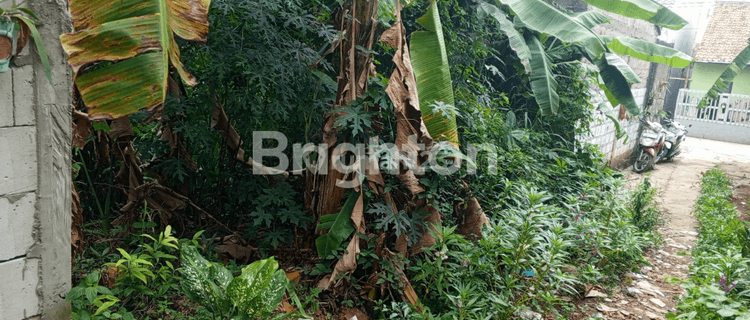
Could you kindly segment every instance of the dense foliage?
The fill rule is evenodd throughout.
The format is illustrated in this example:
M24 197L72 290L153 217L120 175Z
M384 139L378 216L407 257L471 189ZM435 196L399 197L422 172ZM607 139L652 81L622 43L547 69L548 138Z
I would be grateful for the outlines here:
M315 218L304 206L304 179L293 175L288 178L255 175L237 160L220 128L211 127L215 109L223 110L250 153L253 131L280 131L293 143L323 142L322 129L327 113L340 112L344 115L334 124L344 140L363 143L373 138L383 143L396 141L396 114L385 89L392 70L394 49L377 42L371 51L377 69L366 95L334 110L339 68L335 24L340 2L289 0L213 0L209 14L211 28L205 44L180 43L183 61L200 82L166 103L162 121L147 123L148 112L131 115L135 146L146 180L155 180L184 194L192 203L173 215L145 206L139 216L113 227L114 214L129 200L113 183L120 160L104 151L118 142L106 140L107 124L95 123L96 132L75 157L80 171L75 181L82 198L89 248L76 259L77 288L69 296L79 317L204 319L239 315L238 296L230 297L229 283L260 267L237 266L273 255L285 272L299 271L303 280L295 290L303 298L294 306L318 319L337 314L343 306L358 307L379 318L436 319L510 318L527 309L564 315L567 303L561 297L579 295L585 284L614 284L623 272L638 269L644 249L656 243L653 189L645 182L633 196L623 189L621 175L603 165L604 159L595 146L582 144L574 138L587 131L594 114L590 91L598 83L590 68L578 61L581 52L569 51L551 36L540 45L559 50L550 56L560 111L543 117L532 87L532 79L499 27L500 21L479 17L475 1L442 0L439 7L454 87L455 106L438 106L457 114L460 146L480 145L487 149L480 153L476 175L463 168L451 177L429 171L418 178L426 191L413 199L395 176L385 176L385 190L393 190L403 208L427 200L440 213L442 224L437 231L437 243L417 255L381 258L403 234L410 245L419 242L426 212L416 209L394 211L366 185L363 192L366 232L356 232L345 211ZM476 197L490 220L480 239L473 242L456 233L467 194ZM322 291L315 285L334 269L352 235L361 238L356 270L344 276L336 290ZM215 254L215 242L232 233L242 235L236 245L253 253L240 262ZM408 34L421 28L415 20L424 14L431 1L417 0L401 12ZM165 128L177 135L186 149L187 157L172 155L169 142L161 139ZM198 275L209 294L204 297L179 284ZM420 299L417 306L405 302L408 281ZM242 310L247 318L266 316L274 310ZM155 239L128 234L157 234L170 223L177 234L165 231ZM353 191L340 200L343 206L356 203L359 194ZM189 247L205 247L202 258ZM113 278L100 286L103 273ZM497 157L496 174L488 166ZM187 301L186 296L202 301L200 305ZM208 274L195 275L202 265ZM267 274L279 274L273 266ZM316 239L327 246L316 246Z

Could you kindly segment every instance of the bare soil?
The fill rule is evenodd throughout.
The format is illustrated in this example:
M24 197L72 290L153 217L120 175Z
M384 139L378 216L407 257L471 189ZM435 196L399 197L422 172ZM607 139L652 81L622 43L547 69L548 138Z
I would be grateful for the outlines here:
M707 140L688 138L684 146L684 154L671 161L657 164L655 170L642 174L637 174L628 169L626 173L628 187L632 189L647 176L658 190L657 201L665 223L657 228L665 242L659 247L651 249L644 253L651 266L645 266L637 273L630 273L627 279L615 288L608 288L608 297L583 299L576 307L576 311L572 312L570 319L585 319L596 316L606 319L665 319L665 314L673 311L683 291L679 284L671 285L667 279L685 279L692 261L690 251L698 235L697 230L698 223L692 214L693 206L700 193L700 182L704 172L718 165L733 181L735 192L732 201L737 207L742 220L750 221L750 150L750 146L715 142Z
M739 220L750 222L750 171L745 168L739 168L745 170L735 170L737 166L729 166L721 165L720 167L733 181L734 192L731 201L736 207L739 214Z

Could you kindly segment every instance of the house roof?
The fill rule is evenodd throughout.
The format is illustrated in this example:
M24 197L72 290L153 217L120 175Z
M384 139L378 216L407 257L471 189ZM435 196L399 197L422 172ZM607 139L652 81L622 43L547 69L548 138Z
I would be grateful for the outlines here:
M735 2L731 3L717 3L710 19L702 41L696 53L695 59L700 62L731 63L734 59L748 44L747 40L750 36L750 3L742 3Z

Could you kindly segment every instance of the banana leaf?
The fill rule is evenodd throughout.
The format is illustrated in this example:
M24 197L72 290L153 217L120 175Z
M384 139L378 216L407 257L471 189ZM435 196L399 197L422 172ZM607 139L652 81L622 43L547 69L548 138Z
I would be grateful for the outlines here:
M609 48L617 54L630 56L641 60L658 63L666 64L676 68L684 68L692 64L693 58L686 54L680 51L648 41L641 40L627 37L601 36Z
M625 62L618 56L612 53L607 53L604 58L590 60L598 67L601 78L601 82L606 86L605 92L612 105L616 106L620 104L624 105L629 113L635 116L641 113L640 108L635 100L630 88L630 84L640 82L640 80Z
M714 99L718 98L718 95L725 91L729 84L733 82L734 78L750 63L750 44L744 50L740 52L732 62L725 69L720 76L715 82L713 86L701 100L698 106L700 108L705 107L708 102L708 99ZM749 38L747 42L750 42Z
M584 12L571 14L571 17L575 18L585 26L589 28L594 28L594 27L602 24L611 22L610 18L603 14L599 12L595 11L586 11Z
M531 54L528 47L525 42L523 37L519 31L515 29L513 24L498 7L488 3L481 2L477 8L479 19L485 18L485 16L489 16L495 19L499 23L498 30L507 36L511 48L517 55L525 69L526 73L530 73L532 69L530 64Z
M323 230L330 229L326 234L319 236L316 240L316 246L319 257L325 258L334 253L340 247L342 242L348 238L355 229L351 221L352 212L360 194L352 192L349 196L346 202L338 213L325 215L321 216L319 221L318 230Z
M436 110L435 106L440 103L452 106L455 105L449 65L438 8L436 1L432 0L425 15L416 20L426 30L413 32L411 36L410 51L414 71L417 83L417 88L422 118L429 133L436 141L447 141L457 146L458 142L456 115L452 111Z
M558 88L558 84L552 72L552 62L547 55L541 42L533 35L526 35L526 43L530 50L532 59L531 60L532 71L531 76L531 85L533 93L543 115L557 114L559 107L559 97L556 91Z
M612 53L606 53L604 57L608 65L615 67L620 71L627 81L627 83L632 84L639 83L642 81L639 77L631 68L621 57L616 54Z
M614 108L606 103L601 103L598 108L604 115L606 117L612 121L615 126L616 136L618 140L628 134L622 127L618 118L614 112ZM627 143L627 139L623 142L623 143Z
M567 43L577 43L583 46L597 58L602 56L606 52L606 48L604 44L592 30L579 20L560 11L541 0L495 0L498 6L507 5L516 16L522 21L524 25L533 30L541 33L553 36Z
M51 70L49 57L43 42L40 34L37 28L36 29L37 22L35 22L37 19L35 15L30 11L24 8L17 8L20 10L28 14L31 18L30 18L17 14L11 16L18 19L29 28L31 36L33 40L41 62L44 68L45 74L51 85L53 83L51 74Z
M654 24L660 26L675 30L679 30L689 23L678 15L667 8L656 2L651 0L582 0L588 3L603 10L632 18L644 20Z
M63 48L69 56L69 63L77 75L75 81L90 115L100 118L115 118L133 113L144 108L153 108L162 104L166 98L169 67L173 67L185 83L192 86L198 82L185 68L180 61L180 53L174 35L187 40L205 41L208 33L208 20L207 16L210 0L120 0L105 5L99 0L69 0L75 33L60 36ZM95 70L78 74L81 68L93 64L99 64Z

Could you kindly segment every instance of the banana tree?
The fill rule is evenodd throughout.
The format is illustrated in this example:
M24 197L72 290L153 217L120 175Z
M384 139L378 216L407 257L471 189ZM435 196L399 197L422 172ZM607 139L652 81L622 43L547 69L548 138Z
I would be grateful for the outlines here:
M69 0L75 32L60 37L64 49L69 57L69 63L76 74L75 83L92 118L116 118L144 109L150 109L162 105L166 98L169 73L172 68L186 84L193 86L198 82L180 62L180 53L174 34L184 39L204 42L208 33L208 10L211 0L122 0L103 5L99 0Z
M525 66L531 69L531 83L535 98L543 115L556 114L559 108L559 101L552 92L556 87L547 52L554 46L578 51L598 68L602 87L612 105L624 105L630 114L635 115L641 113L630 89L631 84L640 82L639 78L618 55L626 55L647 61L667 64L674 67L683 68L692 63L692 58L674 49L646 41L623 37L612 37L596 35L592 28L609 20L606 16L595 12L572 14L565 13L540 0L495 0L493 4L486 2L479 4L478 9L479 16L489 16L498 22L498 27L502 33L507 35L514 51ZM648 21L661 26L676 29L683 27L687 22L663 6L651 0L633 0L607 1L585 0L593 5L614 13ZM516 40L522 33L526 39L523 43ZM554 39L547 48L545 39ZM508 8L507 15L499 8ZM532 59L527 66L525 60Z

